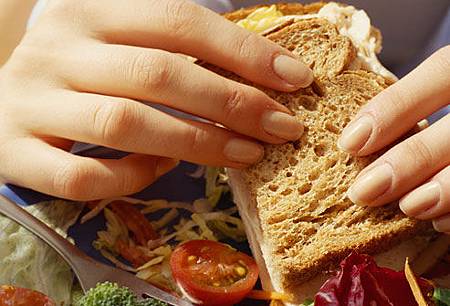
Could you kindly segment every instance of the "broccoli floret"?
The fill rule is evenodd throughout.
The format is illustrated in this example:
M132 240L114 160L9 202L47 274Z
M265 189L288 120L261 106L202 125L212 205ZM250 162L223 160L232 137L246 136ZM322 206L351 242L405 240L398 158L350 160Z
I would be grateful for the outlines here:
M168 306L168 304L164 302L150 298L143 300L138 303L138 306Z
M167 306L167 304L150 298L145 300L139 301L135 295L130 289L125 287L121 287L115 283L105 282L97 285L96 287L89 290L84 297L82 297L79 303L80 306Z

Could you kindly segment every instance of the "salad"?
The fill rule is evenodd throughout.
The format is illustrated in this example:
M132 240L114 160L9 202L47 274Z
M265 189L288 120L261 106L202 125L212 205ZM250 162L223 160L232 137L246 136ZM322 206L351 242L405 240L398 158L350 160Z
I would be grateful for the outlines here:
M42 203L26 208L65 237L68 228L81 216L81 223L85 222L102 213L107 223L97 234L97 238L93 243L94 247L113 264L158 287L204 305L232 305L245 298L271 300L273 306L290 301L290 296L281 292L268 292L254 289L259 274L255 261L249 256L220 241L237 242L246 240L244 228L235 206L223 206L220 200L228 191L225 175L221 169L208 168L193 174L198 179L205 178L206 186L205 197L191 203L166 201L162 199L145 201L125 197L85 203L86 214L81 215L83 204L55 201ZM129 306L164 305L157 301L149 299L144 302L138 301L129 290L110 283L101 284L84 295L74 281L69 267L44 243L10 220L0 217L0 286L0 305L26 305L35 306L71 305L80 306L103 305ZM423 278L416 277L406 263L404 271L397 272L389 269L378 267L370 256L359 254L352 254L341 263L341 269L325 283L312 299L305 301L304 305L334 305L372 305L370 301L377 301L379 305L390 302L394 305L450 305L450 292ZM22 287L38 290L33 291Z

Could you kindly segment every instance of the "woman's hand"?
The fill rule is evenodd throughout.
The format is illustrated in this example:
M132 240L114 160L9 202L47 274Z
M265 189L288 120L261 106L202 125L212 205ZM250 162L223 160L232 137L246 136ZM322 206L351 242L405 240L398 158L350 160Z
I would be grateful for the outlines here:
M234 167L244 167L258 161L264 152L257 140L272 143L280 143L300 137L304 127L290 115L289 110L254 88L223 78L193 63L177 53L187 54L234 72L257 83L282 91L292 91L312 83L312 72L288 51L260 36L246 31L208 10L185 0L121 0L117 1L97 0L56 0L50 2L44 14L27 34L0 73L0 175L7 181L60 197L81 200L95 199L136 192L173 167L178 159L204 164ZM134 153L120 160L98 159L75 156L67 152L74 140L106 146ZM138 102L138 100L156 102L222 124L226 129L213 124L179 119Z
M407 215L421 219L432 219L436 230L450 233L450 114L434 124L396 145L362 171L348 193L349 198L356 204L374 206L382 205L400 198L400 207ZM408 75L378 95L362 108L356 118L345 129L338 143L341 148L356 155L363 156L379 150L396 140L412 128L420 121L450 102L450 46L446 46L435 53Z

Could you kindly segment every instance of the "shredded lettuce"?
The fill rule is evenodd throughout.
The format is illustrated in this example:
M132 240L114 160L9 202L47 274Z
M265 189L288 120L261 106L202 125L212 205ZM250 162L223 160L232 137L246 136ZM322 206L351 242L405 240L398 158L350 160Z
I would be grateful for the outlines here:
M312 299L307 299L299 306L314 306L314 300Z
M205 189L205 194L207 199L212 206L215 207L219 201L222 195L230 190L227 184L227 177L224 168L207 167L205 175L206 184Z
M50 247L44 242L16 223L5 217L0 214L0 267L0 283L13 285L33 289L41 292L47 295L51 298L59 305L70 305L73 282L73 274L70 268L64 260ZM69 227L75 223L81 211L82 207L81 204L58 201L44 202L25 208L29 212L47 224L64 237L68 237L66 233Z

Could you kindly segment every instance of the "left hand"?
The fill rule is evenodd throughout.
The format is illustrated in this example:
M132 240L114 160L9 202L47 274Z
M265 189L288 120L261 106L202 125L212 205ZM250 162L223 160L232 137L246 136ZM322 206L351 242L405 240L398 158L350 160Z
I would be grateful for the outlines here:
M348 191L348 197L357 205L378 206L400 199L399 204L403 212L409 216L425 220L432 219L435 230L450 233L450 113L428 128L401 142L390 149L360 173L355 182ZM439 50L405 77L379 94L361 109L357 116L344 130L338 143L340 148L355 155L362 156L375 152L390 144L411 129L420 121L450 102L450 45Z

